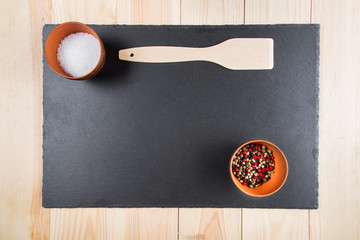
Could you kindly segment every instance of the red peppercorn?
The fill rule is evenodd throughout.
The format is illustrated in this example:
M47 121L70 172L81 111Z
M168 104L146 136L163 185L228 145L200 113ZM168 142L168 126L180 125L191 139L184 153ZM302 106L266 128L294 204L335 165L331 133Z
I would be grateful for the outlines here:
M264 162L266 159L264 156L263 158Z
M261 168L259 168L258 171L260 174L262 172Z
M254 176L252 177L256 179L257 177L258 176Z
M239 177L239 174L237 174L236 177Z
M243 159L243 162L246 162L246 159Z
M243 181L242 185L246 185L245 181L244 183Z
M242 152L245 156L246 152L245 151Z
M245 168L246 172L248 169L249 168Z
M258 180L257 178L257 182L260 182L259 178Z
M263 153L259 154L262 156L265 154Z
M249 152L253 151L251 150L253 149L249 148Z
M237 168L234 169L238 172L240 170Z
M270 166L270 170L273 170L273 168L274 167Z
M267 171L269 171L269 168L264 169Z

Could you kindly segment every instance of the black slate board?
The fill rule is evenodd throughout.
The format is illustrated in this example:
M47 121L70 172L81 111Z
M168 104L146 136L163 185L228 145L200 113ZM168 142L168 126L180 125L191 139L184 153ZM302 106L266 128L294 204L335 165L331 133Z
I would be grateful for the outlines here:
M105 66L100 75L88 81L73 81L64 79L54 73L44 59L43 106L44 113L43 134L43 207L212 207L301 208L312 209L318 207L318 86L319 25L177 26L147 26L91 25L103 40L107 54ZM118 49L141 46L164 45L199 47L210 46L235 37L262 37L274 39L274 70L233 71L209 62L196 62L157 64L121 62L117 58ZM236 148L244 142L253 139L265 139L278 145L287 156L289 167L288 179L282 189L272 196L261 198L250 197L237 190L230 178L228 169L229 159ZM45 25L43 29L43 42L49 33L57 25Z

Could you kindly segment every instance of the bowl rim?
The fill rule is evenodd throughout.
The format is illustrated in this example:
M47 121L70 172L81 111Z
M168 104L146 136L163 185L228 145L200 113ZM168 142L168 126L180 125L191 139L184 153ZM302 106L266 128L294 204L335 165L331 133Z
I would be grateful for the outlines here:
M253 197L264 197L269 196L275 193L280 190L285 183L287 179L288 175L288 164L287 159L285 155L279 147L275 144L269 141L260 139L254 139L256 140L251 140L246 142L241 145L236 149L231 157L230 162L229 169L231 178L236 187L241 191L246 194ZM269 193L260 195L249 193L245 191L237 185L241 183L235 178L235 177L232 171L232 163L235 156L239 149L249 144L255 143L258 142L262 142L266 145L267 144L269 144L275 147L280 152L284 159L286 172L285 171L285 176L280 185L273 191Z
M98 71L97 70L102 68L105 62L105 54L106 56L104 44L101 39L95 30L94 30L89 26L88 25L81 22L75 21L67 21L60 24L53 29L49 34L46 39L44 47L45 57L48 64L53 71L59 75L65 78L73 80L83 80L88 79L96 75L97 74L93 74ZM48 57L48 51L47 44L48 46L49 37L51 33L60 28L66 25L70 25L71 24L81 25L83 26L90 29L97 40L99 41L100 45L100 56L98 61L95 67L88 73L82 76L76 77L68 76L70 75L65 75L57 71L49 64Z

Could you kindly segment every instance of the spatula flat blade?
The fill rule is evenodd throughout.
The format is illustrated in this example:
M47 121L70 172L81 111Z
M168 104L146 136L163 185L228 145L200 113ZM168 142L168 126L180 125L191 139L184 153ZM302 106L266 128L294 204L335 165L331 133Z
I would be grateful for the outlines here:
M212 47L208 48L208 54L207 58L212 61L226 68L234 70L268 70L273 68L274 62L274 56L273 39L269 38L233 38L235 39L230 39Z

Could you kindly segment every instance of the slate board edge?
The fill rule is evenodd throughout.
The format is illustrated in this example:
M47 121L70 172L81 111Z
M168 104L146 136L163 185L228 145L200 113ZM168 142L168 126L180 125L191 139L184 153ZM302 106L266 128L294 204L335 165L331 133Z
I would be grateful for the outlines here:
M316 201L314 204L314 209L318 209L319 205L319 177L318 179L319 171L318 167L319 161L318 157L319 153L319 98L320 94L319 75L320 55L320 25L316 23L317 32L317 36L316 43L317 41L316 52L317 50L316 55L317 56L316 61L316 77L315 75L317 88L316 107L316 128L317 130L316 135L315 142L317 149L315 149L314 156L315 162L316 180L316 184L315 195Z
M72 206L58 204L56 205L43 203L41 207L48 208L101 208L219 208L219 206L215 205L205 205L201 206L197 205L188 205L184 206L178 205L139 205L135 206L131 205L119 205L113 204L113 206L96 205L92 205L80 204ZM318 205L310 208L303 208L294 206L286 208L278 207L262 207L256 206L238 207L230 205L223 205L225 206L221 206L221 208L226 208L237 209L241 208L250 209L298 209L302 210L313 209L318 209Z
M259 28L257 27L277 28L281 27L282 28L303 27L307 27L312 26L319 29L320 28L320 24L316 23L313 23L309 24L250 24L242 25L236 24L214 25L142 25L120 24L86 24L89 26L95 26L112 27L116 26L123 27L130 27L135 29L138 28L146 28L150 27L157 28L162 28L166 27L167 28L209 28L207 29L215 28L219 28L220 26L223 28L240 27L244 29ZM61 25L59 24L44 24L43 27L43 41L45 44L44 33L44 28L47 27L55 27Z

